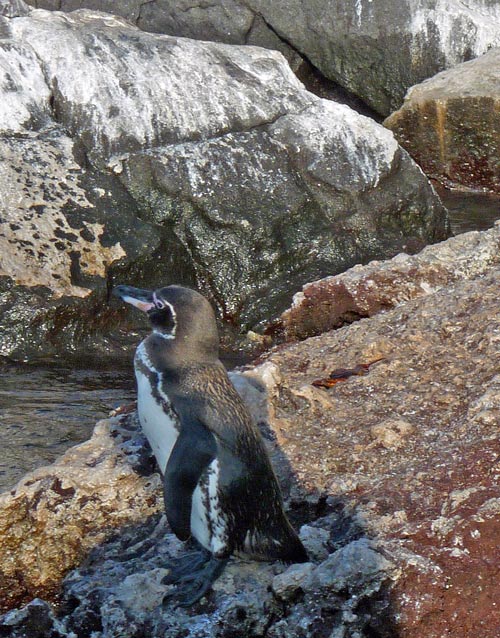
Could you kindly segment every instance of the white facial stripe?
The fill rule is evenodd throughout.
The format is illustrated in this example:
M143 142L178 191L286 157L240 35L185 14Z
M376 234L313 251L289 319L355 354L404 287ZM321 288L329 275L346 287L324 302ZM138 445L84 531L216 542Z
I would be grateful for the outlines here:
M175 339L177 326L176 315L173 305L166 301L162 299L158 300L155 294L153 292L153 297L155 301L159 301L166 306L168 306L171 312L174 325L170 333L167 334L155 328L153 330L155 333L165 339Z
M155 292L153 292L153 300L155 305L158 306L159 302L161 305L158 307L162 308L164 305L162 301L158 300L158 298Z
M144 312L146 312L151 309L154 305L154 304L139 300L129 296L123 296L122 299L126 302L143 311Z
M165 302L168 307L169 307L172 314L172 316L174 324L173 328L170 334L171 334L172 338L175 338L176 331L177 325L176 314L173 305L167 302Z

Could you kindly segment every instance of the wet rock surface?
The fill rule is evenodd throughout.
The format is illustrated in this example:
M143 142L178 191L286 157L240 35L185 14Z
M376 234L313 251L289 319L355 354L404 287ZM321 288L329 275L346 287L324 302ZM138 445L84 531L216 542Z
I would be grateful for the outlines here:
M190 0L154 0L150 2L109 0L32 0L31 4L43 8L70 11L84 6L124 16L142 29L205 40L212 40L236 44L254 44L280 50L292 61L295 51L307 59L328 78L335 81L362 99L380 114L387 115L400 106L407 88L445 69L483 54L491 47L500 45L499 31L500 17L498 5L494 0L475 0L467 2L456 0L350 0L346 2L306 2L299 0L284 2L265 0L222 0L203 4Z
M129 334L145 327L131 312L107 306L108 293L114 282L152 287L175 282L199 289L211 299L225 325L238 332L275 317L286 307L290 295L307 281L375 257L388 257L402 249L412 251L448 235L447 214L422 174L386 129L344 107L319 99L304 89L279 53L253 47L236 47L144 33L123 19L83 9L70 14L33 10L14 3L1 19L4 36L0 48L4 77L0 116L2 170L0 174L2 209L0 232L0 325L5 335L0 344L0 354L18 360L122 358L129 353Z
M0 183L2 214L0 222L0 324L2 328L0 355L20 360L52 359L78 353L90 358L101 350L101 357L113 347L109 342L109 333L121 322L114 312L106 307L108 268L114 262L122 264L116 271L121 272L142 257L144 243L154 252L161 243L152 225L138 219L136 205L120 183L111 177L80 166L75 159L75 144L60 127L48 125L41 130L7 136L0 141L1 170Z
M443 72L426 81L411 88L402 107L385 120L384 124L394 132L401 145L406 148L427 174L445 184L500 193L500 169L498 159L500 152L500 48L496 48L476 59Z
M448 232L441 207L418 170L373 121L356 115L348 108L321 99L296 114L283 115L275 122L251 132L228 134L207 142L184 144L181 151L175 146L149 152L147 157L131 155L123 163L123 180L129 190L150 212L150 218L172 224L175 234L189 250L195 264L203 264L207 287L226 320L249 328L259 324L259 318L272 318L274 309L286 307L291 292L320 272L340 272L353 263L364 262L372 256L392 256L397 245L413 253L429 239L437 240Z
M273 350L259 365L231 377L239 392L250 403L267 442L285 493L288 510L309 552L312 563L289 566L248 563L235 558L207 598L188 611L160 605L166 587L159 584L171 560L185 549L170 535L161 515L144 511L144 502L133 504L142 515L105 543L94 537L92 552L80 567L66 576L57 610L35 600L31 608L13 610L0 619L0 628L5 636L19 636L34 614L42 614L54 635L101 636L307 636L386 636L474 638L479 625L485 638L496 638L499 618L497 542L500 499L498 476L500 397L498 354L500 336L498 284L500 276L499 264L491 263L466 279L453 280L427 295L404 301L399 306L331 332ZM337 367L348 367L384 356L365 376L353 376L327 390L311 385ZM134 441L132 420L124 437ZM138 452L143 449L138 440L129 450ZM130 467L126 456L115 463Z

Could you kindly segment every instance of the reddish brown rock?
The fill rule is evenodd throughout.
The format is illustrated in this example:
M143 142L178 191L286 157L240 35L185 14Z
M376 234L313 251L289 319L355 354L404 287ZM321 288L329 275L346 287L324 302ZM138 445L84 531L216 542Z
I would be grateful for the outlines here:
M281 316L282 328L287 339L303 338L325 332L364 317L369 317L412 299L430 294L458 280L474 278L487 271L495 264L500 264L500 224L488 231L466 233L426 248L416 255L400 254L390 260L382 262L374 261L365 266L358 265L338 275L329 277L307 284L294 297L292 306Z
M500 165L498 160L500 150L500 48L496 48L480 57L442 72L410 89L401 108L386 119L384 124L393 131L399 142L421 166L426 174L446 184L453 184L500 193Z
M470 276L445 287L446 270L441 289L354 324L275 351L260 368L266 377L279 380L271 385L271 418L282 448L304 491L333 496L385 549L386 554L401 570L392 587L393 620L400 635L409 638L433 637L475 638L479 629L482 637L498 637L500 589L498 551L500 533L499 440L500 404L499 348L500 344L500 270L497 265L477 275L462 268ZM312 387L311 382L338 367L349 367L381 356L386 359L372 366L366 376L354 376L328 390ZM449 276L458 280L458 266ZM462 265L469 262L466 253ZM488 237L499 233L498 227Z

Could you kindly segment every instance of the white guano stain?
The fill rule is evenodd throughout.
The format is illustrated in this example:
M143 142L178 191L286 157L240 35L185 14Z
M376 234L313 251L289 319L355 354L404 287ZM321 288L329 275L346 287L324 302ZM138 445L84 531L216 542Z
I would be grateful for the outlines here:
M62 115L68 127L92 136L95 155L112 161L126 149L150 147L202 137L207 138L235 128L250 128L273 120L282 112L301 105L310 99L280 53L254 47L242 47L203 42L143 32L124 21L105 18L102 14L82 11L66 14L34 10L29 16L12 19L11 29L15 39L29 43L43 65L46 83L57 85L56 99L64 104ZM270 83L276 88L271 92L267 89Z
M429 8L429 3L420 0L412 12L410 31L413 35L412 51L415 62L420 55L422 38L424 42L429 42L429 30L431 26L437 28L440 48L445 58L445 65L449 67L463 62L465 52L474 57L484 54L491 47L500 46L500 3L493 3L488 6L480 6L478 2L471 3L454 0L436 0L433 10Z
M339 190L358 191L376 187L382 177L390 171L398 145L392 132L366 117L360 115L346 106L322 99L298 114L290 114L282 118L272 127L273 135L276 139L286 138L299 161L306 163L306 171L321 182L326 182Z
M0 134L10 134L25 132L24 127L31 119L34 114L49 117L49 105L50 91L47 85L38 60L34 53L29 47L22 44L13 43L8 47L0 47L0 87L2 87L0 113Z

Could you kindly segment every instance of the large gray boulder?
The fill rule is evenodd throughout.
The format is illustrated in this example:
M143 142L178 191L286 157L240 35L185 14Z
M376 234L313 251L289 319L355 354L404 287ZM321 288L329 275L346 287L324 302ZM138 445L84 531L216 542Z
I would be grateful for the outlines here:
M256 44L281 50L289 57L296 51L306 58L327 77L357 95L383 116L400 107L407 89L442 70L481 55L493 46L500 46L500 6L496 0L473 0L466 3L456 0L351 0L341 2L330 0L217 0L208 4L192 0L155 0L148 2L136 0L31 0L35 6L70 11L83 6L121 15L132 21L142 29L199 39L236 43Z
M419 170L378 125L345 107L321 100L316 100L298 113L286 115L258 129L229 134L210 140L151 150L147 156L132 154L123 162L123 179L129 190L154 219L170 225L199 265L199 278L211 289L227 320L251 327L273 315L273 310L284 306L290 298L290 292L320 272L341 272L351 265L378 256L393 254L395 246L413 252L427 238L435 241L445 230L441 208Z
M490 47L500 44L500 6L496 0L475 0L466 3L456 0L350 0L343 2L328 0L274 2L267 0L248 0L248 5L263 16L268 24L312 62L323 74L359 96L376 111L385 116L399 107L408 88L444 69L482 54Z
M280 54L265 49L205 43L142 32L121 18L84 10L66 14L35 10L27 15L2 20L5 37L0 44L4 76L0 123L4 160L0 180L3 213L0 225L0 322L4 335L0 353L17 359L69 355L92 357L121 353L131 325L105 304L108 291L115 281L153 286L175 282L201 289L215 305L221 318L238 329L252 327L277 316L297 289L306 282L376 257L387 257L443 238L449 232L445 212L425 177L386 129L342 106L318 99L304 89Z

